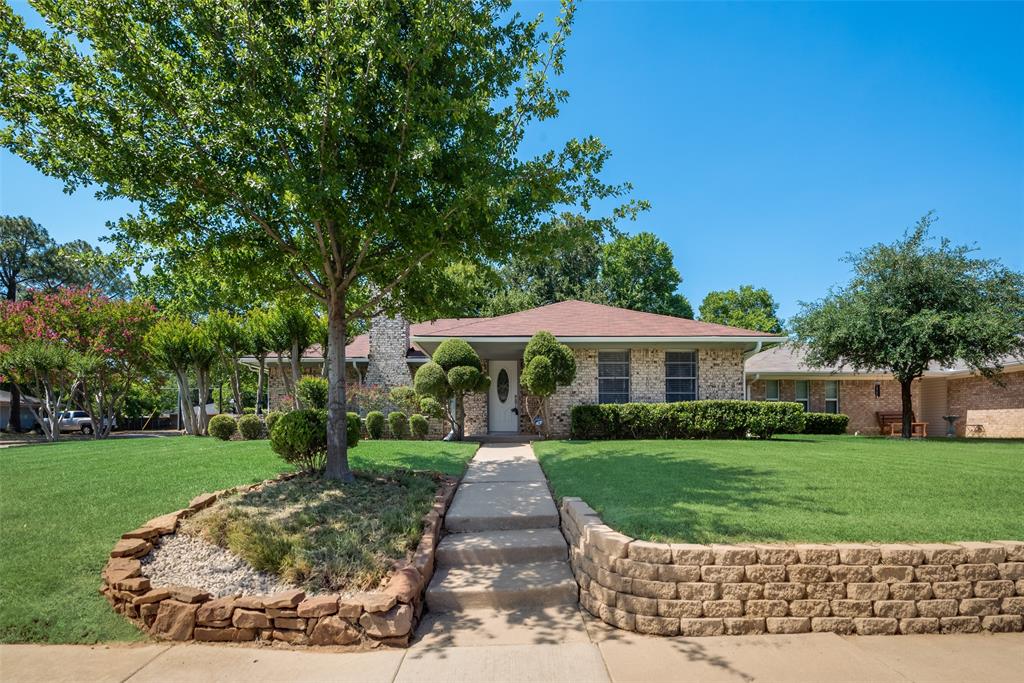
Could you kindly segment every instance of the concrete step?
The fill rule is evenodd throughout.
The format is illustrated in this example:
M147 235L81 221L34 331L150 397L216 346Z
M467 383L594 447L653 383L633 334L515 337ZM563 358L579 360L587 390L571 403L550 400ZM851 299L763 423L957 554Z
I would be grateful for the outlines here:
M474 609L457 612L426 612L417 629L413 650L430 649L439 647L526 644L538 642L548 643L589 642L589 636L579 608L574 605L559 605L551 607L535 607L513 610L503 610L486 608Z
M485 531L472 533L450 534L443 538L438 546L436 558L439 566L456 566L518 563L544 561L566 561L568 554L566 541L557 528Z
M463 567L438 567L426 593L426 605L429 610L435 612L460 611L477 608L516 609L574 604L578 598L578 588L566 561L557 561L499 565L479 565Z
M545 483L539 482L462 482L445 518L445 528L451 533L461 533L481 531L558 527L559 523L557 509Z

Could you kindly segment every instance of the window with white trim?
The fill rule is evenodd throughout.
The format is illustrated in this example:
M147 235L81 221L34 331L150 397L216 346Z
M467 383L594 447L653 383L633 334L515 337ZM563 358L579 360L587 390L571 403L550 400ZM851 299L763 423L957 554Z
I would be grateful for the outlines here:
M628 349L620 351L598 351L598 403L628 403L630 396L630 354Z
M799 380L794 383L795 396L794 400L802 406L806 413L809 409L809 382L805 380Z
M665 356L665 380L666 384L665 395L666 402L692 401L697 399L697 355L695 351L666 351Z
M770 401L779 401L779 380L765 380L765 400Z
M838 381L824 381L825 397L825 413L839 414L839 396Z

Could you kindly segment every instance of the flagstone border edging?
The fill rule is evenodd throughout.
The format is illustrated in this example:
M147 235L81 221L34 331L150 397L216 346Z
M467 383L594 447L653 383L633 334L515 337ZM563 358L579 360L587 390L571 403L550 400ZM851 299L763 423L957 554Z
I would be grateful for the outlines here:
M271 595L213 598L208 592L184 586L152 586L149 579L141 575L141 559L151 552L160 537L176 532L180 521L212 505L220 496L256 489L297 476L290 473L249 486L236 487L194 497L186 508L152 519L134 530L124 533L111 552L102 574L101 592L115 610L155 638L174 641L243 642L284 642L295 645L407 647L424 607L424 592L434 572L436 547L442 530L444 517L455 493L458 479L441 476L432 509L423 518L423 532L416 550L403 562L397 563L381 590L364 592L349 596L323 595L307 597L303 590L291 590Z
M671 544L637 540L613 530L581 498L565 497L559 504L562 531L570 547L570 565L580 587L580 605L588 612L611 626L630 631L666 636L739 635L748 634L822 632L869 635L920 633L1007 632L1024 630L1024 541L965 542L952 544L765 544L731 545Z

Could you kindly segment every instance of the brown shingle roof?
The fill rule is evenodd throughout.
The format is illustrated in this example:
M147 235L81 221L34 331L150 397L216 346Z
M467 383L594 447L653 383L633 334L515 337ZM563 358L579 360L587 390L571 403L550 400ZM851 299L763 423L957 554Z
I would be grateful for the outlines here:
M458 321L435 325L428 331L413 331L414 336L463 337L529 337L540 330L546 330L558 337L750 337L762 338L772 336L766 333L671 316L642 312L587 302L571 300L496 317Z

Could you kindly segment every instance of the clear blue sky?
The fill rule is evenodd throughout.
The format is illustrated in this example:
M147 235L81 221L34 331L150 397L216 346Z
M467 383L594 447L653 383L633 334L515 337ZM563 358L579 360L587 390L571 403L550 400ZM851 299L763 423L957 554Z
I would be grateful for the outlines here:
M891 241L930 208L939 212L936 232L960 242L977 243L982 253L1024 271L1024 3L855 3L728 4L656 2L585 2L579 11L561 83L572 92L559 120L546 124L527 140L532 149L558 144L567 136L597 134L614 152L607 178L634 182L636 195L651 201L653 208L628 230L653 230L671 245L684 280L681 290L696 307L708 291L749 283L769 288L780 302L784 317L796 313L798 301L816 298L849 274L840 256L877 241ZM104 223L128 211L126 203L96 201L88 191L65 197L60 186L3 151L0 213L31 215L61 240L79 237L95 240L105 232ZM523 2L517 6L526 13L558 11L554 2Z

